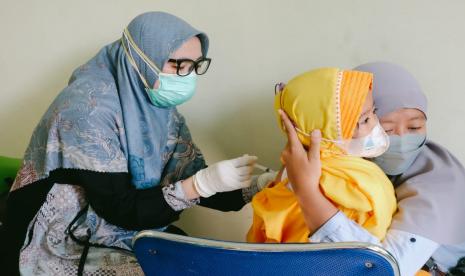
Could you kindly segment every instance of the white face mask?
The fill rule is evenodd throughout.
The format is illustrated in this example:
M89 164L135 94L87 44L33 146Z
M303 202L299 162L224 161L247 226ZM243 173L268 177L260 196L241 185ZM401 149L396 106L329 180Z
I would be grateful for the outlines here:
M385 152L389 147L389 137L386 133L381 125L378 120L376 125L370 133L364 137L346 140L339 141L322 138L322 140L334 143L347 152L347 154L360 157L371 158L379 156ZM310 135L304 132L296 127L297 132L310 138Z
M370 133L366 136L359 138L344 140L333 140L322 138L322 140L334 143L347 152L348 155L360 157L371 158L376 157L381 155L388 149L389 145L389 138L378 120L377 124ZM312 136L295 127L296 131L305 136L310 137Z
M348 141L346 149L348 154L354 156L369 158L377 157L381 155L388 149L389 145L389 138L379 122L378 120L377 124L370 133L366 136L359 138L352 139Z

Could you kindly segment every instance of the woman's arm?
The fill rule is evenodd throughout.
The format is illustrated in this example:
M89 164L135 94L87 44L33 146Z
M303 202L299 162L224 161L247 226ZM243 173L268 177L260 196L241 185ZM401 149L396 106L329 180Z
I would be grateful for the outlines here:
M71 184L81 186L84 190L88 201L97 214L110 223L129 230L138 230L163 227L168 225L178 219L181 210L178 210L169 204L171 195L170 188L173 188L175 184L170 184L164 187L160 185L146 189L136 189L132 183L130 173L104 173L89 171L69 169L58 169L51 172L49 177L46 181L50 183L56 183ZM191 202L192 206L196 202Z
M415 275L433 254L439 246L437 243L421 236L406 232L392 229L388 230L386 237L382 242L377 238L371 234L365 229L345 216L342 212L339 212L317 230L309 239L312 242L349 242L351 241L366 242L381 246L393 255L399 266L402 275Z
M163 227L168 225L179 219L179 215L184 209L192 207L197 204L224 211L239 210L245 205L240 188L236 191L217 193L208 198L200 198L192 182L192 176L184 181L168 184L163 187L159 185L151 188L141 190L134 188L129 173L102 173L87 171L60 169L51 173L48 181L55 183L75 184L83 187L89 202L98 215L113 224L129 230L139 230Z

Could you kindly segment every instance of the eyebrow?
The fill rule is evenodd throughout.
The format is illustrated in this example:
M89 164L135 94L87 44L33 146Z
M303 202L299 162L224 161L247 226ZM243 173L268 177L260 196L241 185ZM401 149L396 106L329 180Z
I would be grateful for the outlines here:
M425 118L421 116L417 116L413 118L408 119L410 120L408 121L421 120L425 120Z
M168 58L168 62L173 62L177 60L181 60L185 59L190 60L193 60L185 57L177 58L170 58L172 57ZM195 59L192 61L197 61L205 57L202 55L196 59ZM172 60L174 61L169 61Z
M373 111L374 107L372 104L371 108L361 114L360 117L367 115L368 113Z

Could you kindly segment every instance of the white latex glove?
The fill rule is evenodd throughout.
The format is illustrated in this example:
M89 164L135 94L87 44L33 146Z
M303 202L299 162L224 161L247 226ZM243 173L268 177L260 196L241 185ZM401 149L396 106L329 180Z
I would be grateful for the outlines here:
M254 181L252 182L256 181L255 184L257 186L258 190L259 191L263 190L264 186L265 187L271 182L275 180L278 173L279 172L271 171L258 175L254 175Z
M201 197L209 197L218 192L223 192L230 191L242 188L249 187L251 183L251 176L254 164L258 157L254 156L245 155L234 159L221 161L197 172L193 177L194 186Z

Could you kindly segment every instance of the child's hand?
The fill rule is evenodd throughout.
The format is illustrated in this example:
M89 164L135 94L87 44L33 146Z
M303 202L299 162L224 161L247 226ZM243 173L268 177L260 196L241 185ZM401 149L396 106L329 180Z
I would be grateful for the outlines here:
M321 132L318 130L314 130L311 135L311 144L307 153L297 136L294 126L283 110L278 110L286 130L288 141L286 146L281 154L281 158L285 164L289 180L292 184L292 188L297 195L301 195L319 191L319 181L321 174L320 147L321 137Z
M307 153L297 136L293 125L285 113L280 109L280 115L285 126L288 139L287 147L283 150L281 157L285 164L289 180L292 183L292 187L297 197L306 223L311 234L319 228L333 216L337 213L338 209L325 197L319 188L319 182L321 175L320 146L321 138L321 132L317 130L312 131L310 147Z

